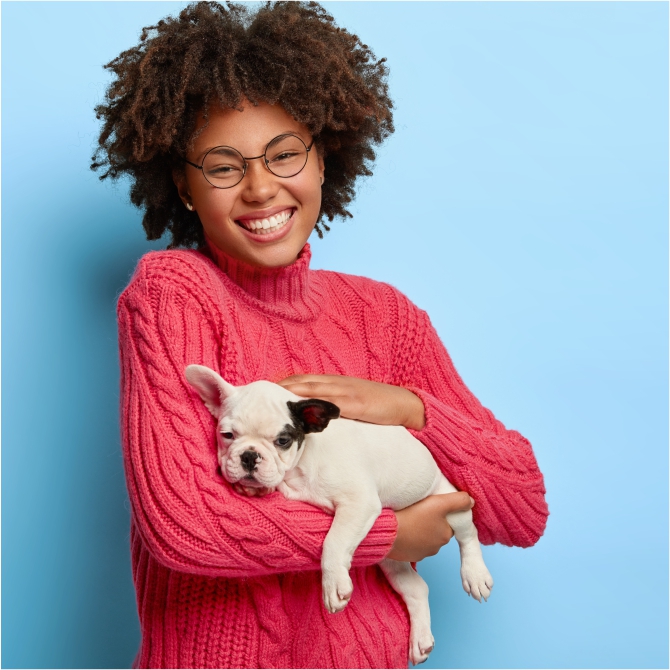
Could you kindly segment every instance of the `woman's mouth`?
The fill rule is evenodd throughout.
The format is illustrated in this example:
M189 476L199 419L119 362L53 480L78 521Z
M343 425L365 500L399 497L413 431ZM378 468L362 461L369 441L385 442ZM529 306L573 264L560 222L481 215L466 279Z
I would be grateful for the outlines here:
M246 230L256 235L270 235L278 232L285 227L291 218L295 210L294 208L288 208L267 218L236 220L235 223Z

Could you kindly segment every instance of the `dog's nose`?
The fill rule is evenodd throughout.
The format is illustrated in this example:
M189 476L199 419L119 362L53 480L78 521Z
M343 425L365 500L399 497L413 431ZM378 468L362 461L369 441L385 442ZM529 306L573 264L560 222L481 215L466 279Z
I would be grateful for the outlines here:
M243 467L246 471L251 472L256 469L256 462L262 457L257 452L253 451L245 451L241 456L241 462Z

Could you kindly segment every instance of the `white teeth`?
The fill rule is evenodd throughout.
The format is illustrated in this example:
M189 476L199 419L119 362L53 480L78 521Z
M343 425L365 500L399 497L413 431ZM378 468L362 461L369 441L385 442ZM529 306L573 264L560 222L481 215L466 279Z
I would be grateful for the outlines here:
M258 234L264 234L274 232L283 227L290 218L292 216L293 210L289 209L267 218L255 220L248 220L244 222L244 227L257 233Z

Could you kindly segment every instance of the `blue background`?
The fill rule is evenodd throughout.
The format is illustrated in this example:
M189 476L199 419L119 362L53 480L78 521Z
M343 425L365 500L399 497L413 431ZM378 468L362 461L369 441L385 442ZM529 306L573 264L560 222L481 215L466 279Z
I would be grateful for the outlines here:
M468 386L508 426L531 439L546 480L551 517L544 537L533 549L484 548L496 585L490 602L480 605L461 592L455 543L419 566L430 585L436 648L426 667L668 667L668 319L668 5L664 3L328 3L339 24L358 33L390 66L397 132L380 152L375 176L361 183L352 221L336 222L324 240L312 237L313 266L364 275L396 285L429 314ZM141 28L182 7L184 3L2 3L2 383L2 666L7 667L128 667L140 640L130 573L128 512L117 426L118 386L115 301L139 258L150 246L143 238L139 212L128 203L127 184L103 184L87 169L99 126L92 111L109 81L102 65L136 42Z

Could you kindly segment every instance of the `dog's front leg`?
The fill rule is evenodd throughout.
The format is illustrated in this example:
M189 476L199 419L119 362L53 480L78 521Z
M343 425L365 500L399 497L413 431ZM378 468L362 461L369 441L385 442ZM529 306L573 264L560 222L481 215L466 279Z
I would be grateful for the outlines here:
M324 605L332 614L344 609L352 596L353 584L349 575L353 553L369 531L382 510L381 503L378 498L374 500L348 500L336 506L334 520L324 542L321 564L322 568L322 584Z

